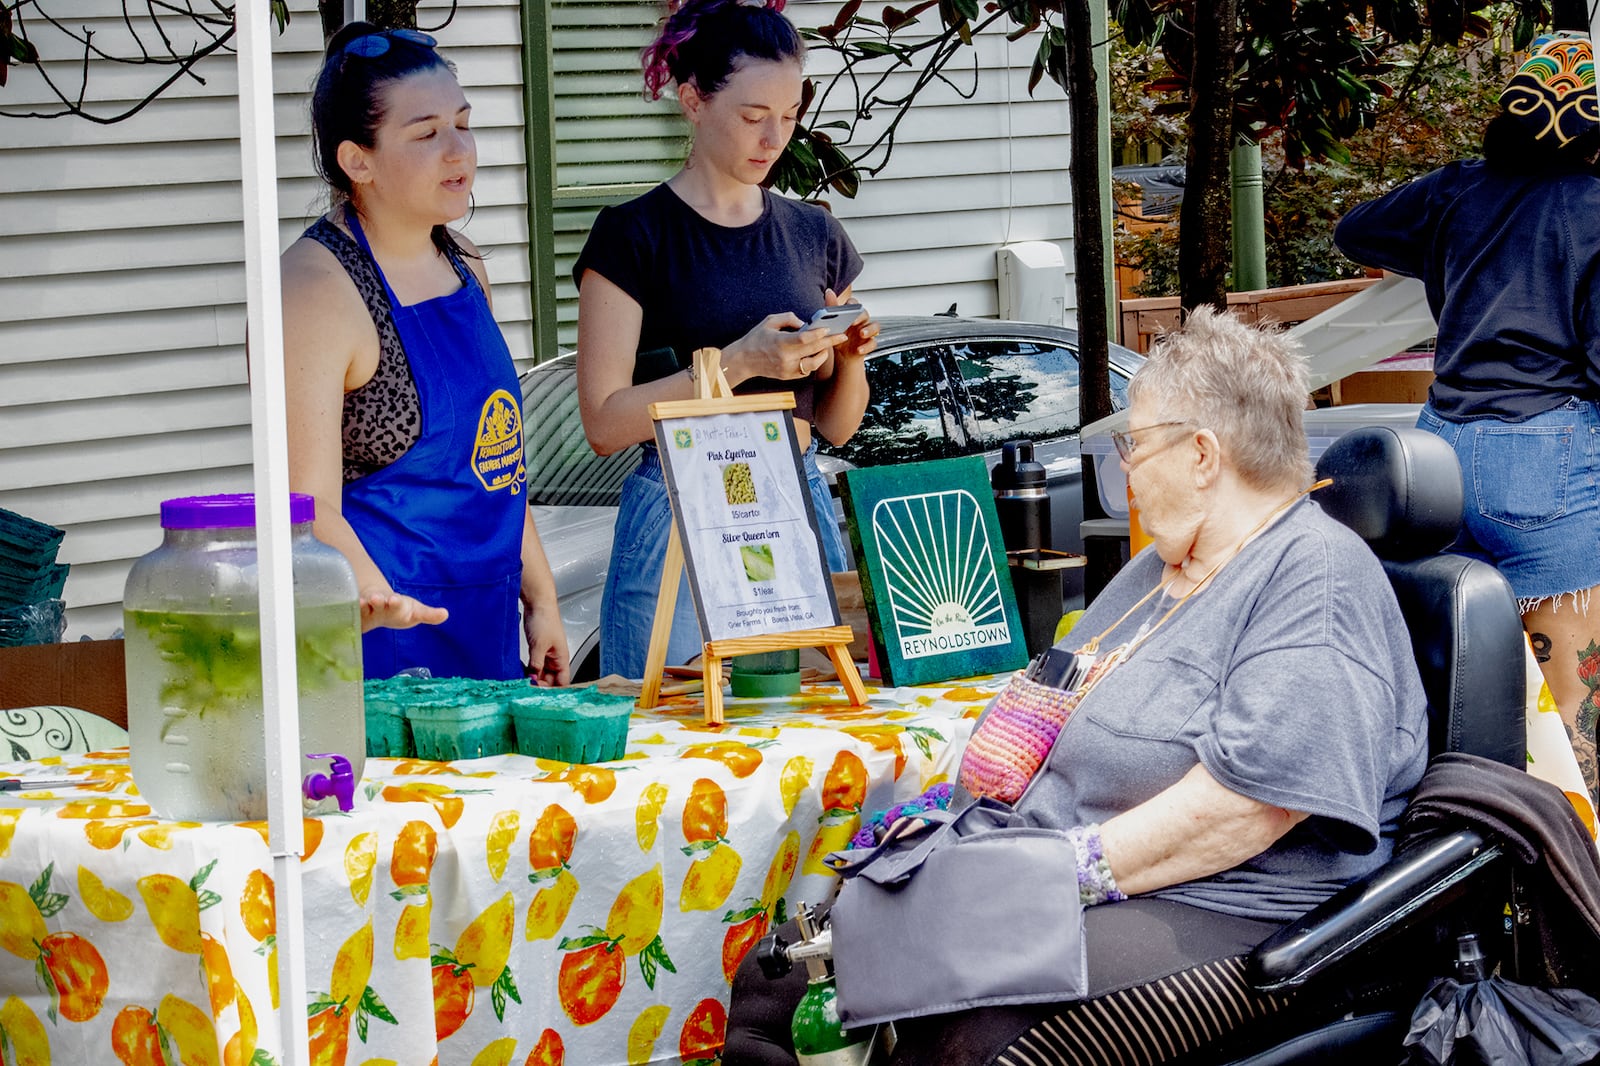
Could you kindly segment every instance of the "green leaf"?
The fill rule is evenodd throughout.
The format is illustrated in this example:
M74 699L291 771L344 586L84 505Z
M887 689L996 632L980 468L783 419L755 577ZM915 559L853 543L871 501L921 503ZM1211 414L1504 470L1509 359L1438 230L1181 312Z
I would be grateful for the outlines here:
M175 1066L181 1062L181 1056L174 1046L174 1042L165 1027L157 1023L157 1028L162 1058L165 1064L171 1064Z
M640 972L648 988L653 990L661 968L673 973L678 973L666 950L662 937L658 934L639 955Z
M532 870L528 876L528 880L536 886L544 887L553 884L559 880L561 873L570 869L569 864L564 863L559 866Z
M681 847L681 852L686 855L692 857L700 853L712 850L725 839L720 837L710 840L696 841Z
M663 940L659 934L646 949L652 951L656 959L663 968L674 974L678 972L668 954Z
M9 37L9 54L19 63L30 64L38 62L38 52L31 42L21 37L13 35Z
M389 1009L372 987L368 986L363 992L360 1004L360 1009L369 1013L392 1026L398 1024L397 1020Z
M37 905L40 898L49 892L50 884L53 874L53 861L42 870L40 874L29 887L28 894Z
M259 955L266 956L275 948L276 942L276 934L268 934L255 949L255 953Z
M403 886L391 892L390 896L397 901L404 901L407 897L418 896L426 896L428 892L428 885L424 883Z
M264 1049L258 1047L250 1059L248 1066L278 1066L277 1061Z
M59 999L59 992L49 972L43 953L35 957L33 966L35 981L38 988L49 996L50 1004L48 1011L51 1021L55 1021L56 1005Z
M968 21L976 21L979 17L980 13L978 0L953 0L954 8L958 14Z
M368 1031L368 1016L366 1012L362 1010L358 1010L356 1014L355 1025L358 1037L361 1043L366 1043Z
M222 898L219 894L209 890L203 890L197 893L198 910L204 910L221 902Z
M649 989L653 990L658 972L655 961L646 951L639 954L638 959L641 976Z
M746 920L764 912L765 908L759 899L749 897L744 901L749 905L737 911L731 909L724 913L722 920L725 924L734 924Z
M772 920L774 925L782 925L787 921L786 910L786 897L779 897L774 906L774 912Z
M595 933L575 938L563 938L558 945L558 949L564 951L579 950L603 944L614 945L620 942L618 938L608 936L604 931L592 926L585 926L584 928L596 929Z
M507 997L521 1005L522 1001L508 964L496 980L491 989L491 1000L498 1021L504 1021Z
M332 999L327 993L323 993L319 998L315 999L309 1004L307 1009L308 1017L314 1016L329 1008L340 1008L343 1002Z
M34 902L42 917L49 918L60 912L68 901L68 897L64 894L50 892L54 863L50 862L28 889L28 895Z
M213 871L216 865L218 860L212 860L212 862L201 868L189 882L189 887L197 893L199 893L204 883Z
M864 57L879 57L902 54L903 49L898 46L884 42L869 40L855 42L854 48Z

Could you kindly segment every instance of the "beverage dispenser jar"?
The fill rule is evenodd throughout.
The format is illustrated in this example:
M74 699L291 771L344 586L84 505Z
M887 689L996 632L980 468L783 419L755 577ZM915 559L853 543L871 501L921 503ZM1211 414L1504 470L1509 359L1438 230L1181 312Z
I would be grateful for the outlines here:
M235 821L264 819L268 811L254 498L244 494L178 498L162 502L163 544L134 563L125 587L124 621L131 770L138 789L159 815L170 819ZM308 814L334 809L333 792L344 807L363 770L366 743L357 581L344 555L313 537L314 499L298 493L290 497L291 537L302 774Z

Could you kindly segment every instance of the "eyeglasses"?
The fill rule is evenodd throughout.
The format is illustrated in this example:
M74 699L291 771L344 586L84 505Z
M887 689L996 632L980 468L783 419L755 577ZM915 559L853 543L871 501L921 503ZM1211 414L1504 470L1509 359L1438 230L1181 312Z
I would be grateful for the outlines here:
M1187 419L1161 422L1125 431L1114 431L1110 434L1122 461L1131 463L1137 450L1137 442L1134 435L1148 430L1193 425Z
M389 51L392 39L399 39L431 49L437 46L436 38L423 32L406 28L384 30L351 40L341 49L342 53L369 59L384 55Z

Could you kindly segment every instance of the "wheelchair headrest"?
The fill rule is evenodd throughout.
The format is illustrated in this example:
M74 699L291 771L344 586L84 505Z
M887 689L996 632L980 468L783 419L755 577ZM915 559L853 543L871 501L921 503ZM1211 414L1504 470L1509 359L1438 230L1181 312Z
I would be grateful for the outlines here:
M1461 524L1463 493L1459 463L1451 446L1431 433L1415 428L1365 427L1348 432L1329 446L1316 464L1316 478L1333 478L1333 484L1314 495L1323 510L1355 531L1381 559L1404 561L1439 552L1454 540Z

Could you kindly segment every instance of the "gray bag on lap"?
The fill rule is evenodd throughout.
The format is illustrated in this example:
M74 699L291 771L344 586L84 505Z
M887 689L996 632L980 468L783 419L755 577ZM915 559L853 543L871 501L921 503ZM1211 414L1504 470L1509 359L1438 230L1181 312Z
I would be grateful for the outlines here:
M850 1027L983 1006L1068 1001L1082 998L1087 988L1087 969L1074 846L1062 831L1028 825L1010 805L982 798L956 814L932 809L915 817L931 825L918 828L913 818L898 821L880 845L867 851L833 852L828 861L845 881L830 914L839 1011Z

